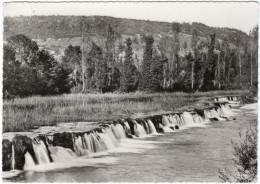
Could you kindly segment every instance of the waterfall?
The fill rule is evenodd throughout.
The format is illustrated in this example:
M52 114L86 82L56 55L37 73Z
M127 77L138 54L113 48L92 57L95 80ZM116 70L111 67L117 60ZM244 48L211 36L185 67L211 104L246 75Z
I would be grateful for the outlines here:
M173 122L175 122L178 126L182 126L180 117L178 116L180 115L175 114L171 117L173 118Z
M25 163L23 167L24 170L31 169L29 168L34 168L36 164L35 163L30 153L27 151L25 155L24 154L25 158Z
M110 128L105 128L107 129L103 129L102 132L107 135L108 135L111 140L113 143L113 144L117 146L118 144L118 142L111 130Z
M15 168L15 157L14 144L12 144L12 159L11 166L11 170L14 170Z
M175 118L175 114L173 117L173 115L169 115L168 118L171 124L173 125L177 125L177 122Z
M113 149L117 147L117 144L114 144L114 143L110 137L106 134L102 133L99 133L99 135L102 139L103 140L105 145L107 149L108 150L109 150Z
M138 133L136 134L140 136L142 135L146 135L147 134L144 128L143 129L143 125L142 127L141 125L137 123L136 126L137 124L136 128Z
M214 109L210 109L212 110L204 110L205 118L208 120L214 118L215 118L219 121L223 121L227 119L225 119L220 117L218 112Z
M84 138L85 142L84 140L85 147L90 155L91 152L92 153L94 153L94 148L89 136L86 132L84 135Z
M168 117L165 115L163 115L162 118L162 123L163 125L168 127L171 126L171 122L170 124Z
M125 140L127 137L132 138L136 136L143 136L149 134L157 134L157 131L172 132L176 126L182 127L183 126L189 126L202 124L206 120L217 120L221 121L225 120L226 116L237 114L232 111L230 104L223 101L231 101L231 104L237 103L237 97L217 97L213 99L218 103L214 104L220 108L205 109L203 118L200 110L200 114L187 112L164 115L155 115L147 118L131 119L123 119L119 121L107 122L102 124L96 129L86 132L76 132L72 133L65 132L60 134L56 133L52 135L39 136L32 141L33 152L26 151L24 155L25 161L23 168L25 170L33 169L37 165L46 164L51 162L50 158L52 158L53 162L63 162L70 161L79 157L93 154L99 152L103 152L107 150L113 150L125 143L132 140ZM11 151L12 149L11 158L8 154L9 162L8 169L10 169L10 161L11 163L11 169L13 170L19 168L15 163L16 159L22 158L19 151L15 152L17 145L12 142Z
M130 130L130 127L127 121L122 122L124 123L124 124L127 128L128 129Z
M110 127L112 131L116 138L116 139L120 140L121 137L119 132L117 128L112 124L111 126L110 124Z
M93 143L94 149L94 153L104 151L105 150L103 146L102 147L101 142L98 138L97 134L94 132L89 134L91 135L90 136Z
M137 124L136 120L133 120L133 121L135 125L135 134L139 136L146 135L147 134L144 128L143 129L143 125L142 127L138 122Z
M69 161L73 160L77 158L77 156L72 150L68 148L64 148L59 146L50 146L49 149L51 153L51 156L53 160L53 162L62 162Z
M156 129L154 125L150 119L149 118L147 122L152 134L156 134L157 133Z
M112 125L113 129L116 131L117 137L116 135L117 139L121 140L119 139L123 139L127 137L126 136L123 126L120 124L118 124L114 125L116 126Z
M188 112L183 112L182 116L184 121L185 126L186 125L189 125L194 124L193 118L191 114Z
M86 149L86 145L84 144L83 143L82 137L81 136L77 136L79 137L75 138L74 145L74 147L76 154L80 156L87 155L90 153L89 150ZM84 137L83 138L84 140Z
M221 115L222 113L224 117L233 115L237 114L233 112L232 111L229 105L227 104L221 104L221 107L219 108Z
M48 154L47 149L43 141L40 140L39 142L36 140L34 140L33 143L33 147L35 154L37 160L39 164L51 163L50 162L50 160Z
M204 122L202 121L204 121L202 117L197 114L195 114L194 113L193 118L194 123L199 123L200 124Z

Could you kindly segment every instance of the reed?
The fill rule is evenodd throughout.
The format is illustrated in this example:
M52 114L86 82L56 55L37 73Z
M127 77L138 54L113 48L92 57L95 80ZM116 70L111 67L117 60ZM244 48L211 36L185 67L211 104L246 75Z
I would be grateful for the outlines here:
M215 91L207 92L185 93L181 92L169 93L154 93L150 94L138 93L132 93L122 94L118 93L96 94L73 94L57 96L50 96L44 97L40 96L36 96L25 98L19 98L12 101L4 101L3 106L3 132L28 131L35 127L41 126L54 125L59 122L72 122L83 121L87 122L100 121L111 119L116 119L124 117L129 117L137 113L147 113L159 111L164 111L175 110L178 108L185 106L194 105L199 100L206 98L210 98L214 96L237 95L248 93L248 91L235 90L237 91Z

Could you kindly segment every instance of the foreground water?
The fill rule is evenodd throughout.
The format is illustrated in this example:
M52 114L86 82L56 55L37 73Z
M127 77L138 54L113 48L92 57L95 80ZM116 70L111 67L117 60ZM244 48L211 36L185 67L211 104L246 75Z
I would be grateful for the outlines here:
M30 171L25 171L16 176L4 181L21 182L192 182L217 182L221 181L218 176L218 169L227 168L234 169L232 165L233 151L231 140L238 140L238 132L246 130L250 123L256 127L257 121L257 115L248 112L248 110L244 110L239 112L235 116L237 120L227 121L210 122L199 127L189 127L172 132L140 138L123 140L120 147L112 151L94 155L91 157L82 157L78 159L64 163L43 165L34 168Z

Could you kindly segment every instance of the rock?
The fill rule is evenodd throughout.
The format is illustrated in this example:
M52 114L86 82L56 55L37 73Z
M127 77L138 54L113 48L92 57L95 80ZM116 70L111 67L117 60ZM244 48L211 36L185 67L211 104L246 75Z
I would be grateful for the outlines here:
M57 133L53 134L53 146L58 146L71 149L72 151L76 151L74 149L74 144L73 137L72 133L68 132L64 132L62 133Z
M135 128L135 124L132 120L132 118L131 120L130 118L125 120L128 122L131 132L132 135L135 135L135 130L134 132Z
M53 160L51 156L51 151L50 153L49 147L47 143L47 139L46 136L42 135L38 137L39 139L43 141L46 147L50 161L51 162L53 162Z
M177 125L175 125L175 129L179 129L179 126Z
M11 170L12 158L12 145L11 141L5 139L3 140L2 141L2 171L7 171Z
M158 128L158 133L163 133L165 131L161 128Z
M24 156L27 151L30 153L35 163L38 163L37 159L36 159L32 143L32 139L26 136L18 135L14 137L12 143L13 141L14 146L15 162L15 169L22 170L25 162L25 158Z

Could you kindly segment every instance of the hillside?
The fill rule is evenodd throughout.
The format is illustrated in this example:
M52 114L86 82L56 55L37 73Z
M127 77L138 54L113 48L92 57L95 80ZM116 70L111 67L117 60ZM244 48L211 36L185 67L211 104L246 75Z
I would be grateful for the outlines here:
M19 34L24 34L31 38L40 38L44 39L49 38L66 38L81 37L80 24L83 18L80 16L20 16L18 17L4 17L4 39L12 35ZM165 22L160 22L145 20L139 20L118 18L101 16L88 16L83 19L90 24L90 32L95 33L101 35L105 35L107 26L111 25L115 31L119 34L132 35L141 34L139 35L151 34L166 33L171 30L171 23ZM225 28L216 28L207 26L201 23L181 23L181 31L186 34L191 34L191 30L195 27L198 31L200 36L207 37L209 33L215 33L219 39L223 39L228 36L230 40L234 40L240 37L247 37L246 33L235 29Z
M81 38L80 23L83 18L79 16L33 16L29 17L22 16L18 17L4 17L4 40L10 36L18 34L23 34L35 40L40 47L49 50L59 61L65 49L68 45L81 46ZM118 60L123 59L124 55L124 51L119 49L119 46L124 44L125 39L129 37L133 40L133 51L136 65L139 65L143 57L144 35L151 34L154 36L155 40L154 48L158 50L158 45L161 40L164 39L169 43L173 38L173 34L171 30L172 23L143 20L138 20L117 18L100 16L91 16L87 17L84 17L84 21L89 24L89 36L88 41L85 42L85 47L88 51L90 48L91 42L94 42L102 48L105 47L107 28L110 24L117 34L116 48L117 50ZM218 28L210 27L200 23L181 23L180 44L180 55L191 51L191 32L193 28L197 29L201 40L206 42L210 33L216 33L218 41L220 41L228 37L231 42L236 40L241 37L245 38L248 36L243 32L238 30L227 28ZM185 41L187 45L187 48L183 48Z

